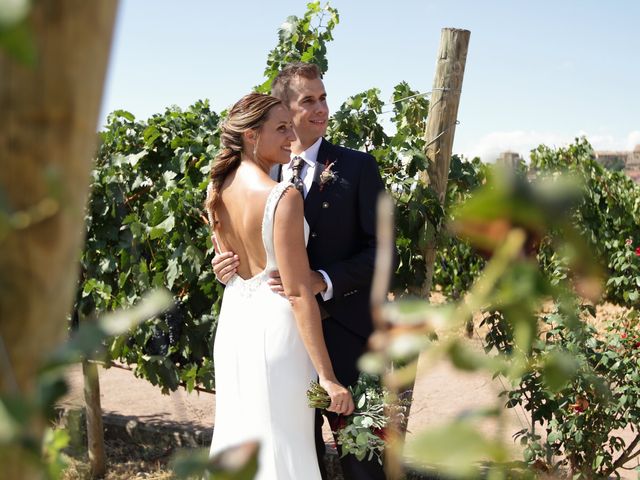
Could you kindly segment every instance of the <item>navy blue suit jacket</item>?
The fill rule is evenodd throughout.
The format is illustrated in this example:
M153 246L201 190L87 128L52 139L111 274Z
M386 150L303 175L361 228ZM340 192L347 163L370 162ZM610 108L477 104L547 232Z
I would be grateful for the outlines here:
M326 302L318 295L318 301L327 313L347 329L366 339L373 330L370 306L370 293L375 261L376 241L376 206L379 193L385 189L374 157L366 153L334 145L323 139L318 154L316 171L313 183L306 197L304 207L305 216L310 228L310 233L307 249L311 268L315 270L322 269L328 274L333 285L333 298ZM336 179L323 185L320 178L323 171L330 163Z

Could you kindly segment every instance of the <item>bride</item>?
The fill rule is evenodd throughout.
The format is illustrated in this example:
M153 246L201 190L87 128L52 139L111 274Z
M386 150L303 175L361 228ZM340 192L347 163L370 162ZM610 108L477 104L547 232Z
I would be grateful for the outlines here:
M227 283L222 302L214 348L214 361L216 380L216 413L211 455L246 441L258 440L260 444L258 480L281 480L320 479L314 440L314 410L308 407L305 393L311 381L317 379L331 397L330 411L348 416L355 408L348 390L337 381L324 342L319 310L311 288L311 275L306 249L308 230L303 214L303 198L291 183L277 183L268 176L271 166L290 162L290 146L295 137L292 130L290 114L279 99L266 95L253 93L242 98L232 107L222 128L221 141L224 148L214 161L205 205L213 229L216 251L235 251L240 260L237 274ZM272 270L279 270L286 297L273 293L267 281Z

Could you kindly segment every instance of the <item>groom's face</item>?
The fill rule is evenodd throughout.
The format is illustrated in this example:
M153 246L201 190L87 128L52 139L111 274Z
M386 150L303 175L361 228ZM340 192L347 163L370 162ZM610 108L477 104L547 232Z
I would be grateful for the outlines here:
M292 116L293 127L299 142L304 150L312 144L326 133L329 112L326 100L326 92L322 80L318 78L312 79L298 76L293 79L289 85L289 106Z

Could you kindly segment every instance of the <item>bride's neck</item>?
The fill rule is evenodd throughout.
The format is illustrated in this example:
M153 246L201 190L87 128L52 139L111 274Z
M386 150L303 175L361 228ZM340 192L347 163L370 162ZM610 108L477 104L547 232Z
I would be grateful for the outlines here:
M249 170L255 173L259 173L269 175L273 165L266 162L256 162L251 158L247 157L243 157L240 165Z
M258 169L267 174L269 174L273 164L259 159L256 159L248 155L244 154L241 159L241 163L242 163L253 168Z

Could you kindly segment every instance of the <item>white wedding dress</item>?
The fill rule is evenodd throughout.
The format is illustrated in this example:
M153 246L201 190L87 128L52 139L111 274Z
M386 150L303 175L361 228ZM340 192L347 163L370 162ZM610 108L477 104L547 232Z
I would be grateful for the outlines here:
M258 440L260 444L258 480L320 480L314 440L314 410L307 405L306 392L311 381L316 379L317 375L302 341L288 300L273 292L267 283L269 272L277 269L273 241L274 215L278 202L291 183L285 182L276 185L268 196L263 217L262 235L267 261L264 271L247 280L235 275L225 288L214 346L214 360L216 384L216 409L214 430L210 454L214 455L224 449L251 440ZM308 226L305 220L305 238L308 238Z

